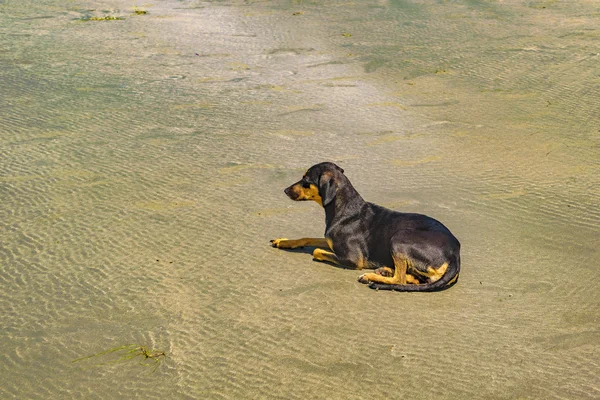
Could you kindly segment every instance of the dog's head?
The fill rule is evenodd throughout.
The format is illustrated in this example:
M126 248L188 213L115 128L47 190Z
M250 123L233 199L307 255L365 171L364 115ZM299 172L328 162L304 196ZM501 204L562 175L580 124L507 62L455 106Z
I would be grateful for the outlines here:
M344 170L335 164L330 162L324 162L315 165L309 168L304 175L301 180L285 189L285 194L291 199L296 201L307 200L313 200L323 206L327 206L335 197L340 183L342 179Z

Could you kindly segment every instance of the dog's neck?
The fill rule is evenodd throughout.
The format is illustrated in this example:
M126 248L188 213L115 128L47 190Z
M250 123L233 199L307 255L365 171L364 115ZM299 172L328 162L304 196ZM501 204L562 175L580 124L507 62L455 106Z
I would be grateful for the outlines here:
M360 212L360 211L366 203L360 195L347 179L338 189L335 197L331 202L324 206L326 219L326 229L336 222L336 217L342 215L346 218L354 215Z

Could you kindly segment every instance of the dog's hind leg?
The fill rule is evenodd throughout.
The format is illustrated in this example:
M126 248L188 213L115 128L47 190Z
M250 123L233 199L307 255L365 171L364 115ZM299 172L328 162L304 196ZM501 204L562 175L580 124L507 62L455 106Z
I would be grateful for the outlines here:
M356 269L361 270L365 268L375 268L370 264L368 263L362 255L358 254L351 258L342 258L334 253L332 252L320 249L315 249L313 253L314 259L320 261L325 261L333 264L339 266L343 267L347 269ZM388 268L389 272L392 270Z
M324 238L304 238L293 240L283 238L275 239L270 241L272 247L283 249L292 249L304 247L315 247L329 249L330 247L326 239Z
M379 275L387 277L392 277L394 273L394 269L384 266L385 267L376 268L374 272Z
M394 273L392 277L382 275L375 273L365 273L358 278L359 282L364 283L374 282L388 284L404 285L408 283L413 284L418 284L419 280L412 275L407 273L407 271L409 260L402 254L393 254L394 266Z

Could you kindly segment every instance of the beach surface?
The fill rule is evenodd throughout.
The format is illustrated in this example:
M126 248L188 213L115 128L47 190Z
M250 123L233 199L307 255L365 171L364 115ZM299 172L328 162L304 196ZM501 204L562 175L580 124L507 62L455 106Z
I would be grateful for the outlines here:
M0 398L346 399L600 399L600 47L600 10L596 2L516 1L220 1L168 0L144 3L127 0L0 0L0 343ZM325 160L339 164L365 200L401 211L424 213L442 221L462 242L462 270L458 284L442 293L416 294L373 291L356 281L360 273L313 261L309 250L285 251L270 248L269 239L323 236L325 215L315 202L292 203L282 192L312 165ZM123 352L129 344L165 352L166 357Z

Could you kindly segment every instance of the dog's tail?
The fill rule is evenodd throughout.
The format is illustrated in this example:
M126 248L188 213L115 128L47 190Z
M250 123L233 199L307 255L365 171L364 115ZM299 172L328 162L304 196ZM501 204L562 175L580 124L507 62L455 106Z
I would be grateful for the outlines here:
M449 264L445 274L438 280L434 282L419 285L413 284L400 285L379 283L373 282L369 284L369 288L380 290L390 290L406 292L426 292L441 291L449 288L455 284L458 280L460 268L460 257L458 254Z

